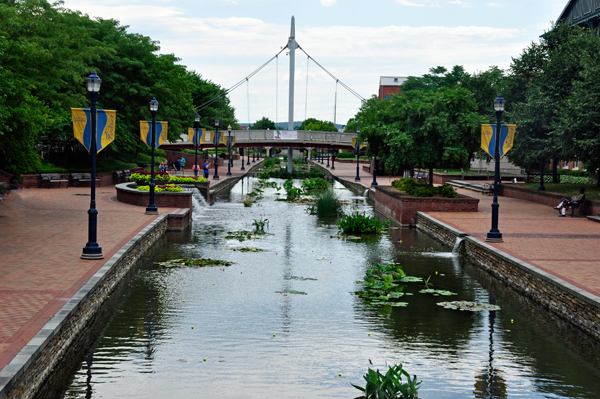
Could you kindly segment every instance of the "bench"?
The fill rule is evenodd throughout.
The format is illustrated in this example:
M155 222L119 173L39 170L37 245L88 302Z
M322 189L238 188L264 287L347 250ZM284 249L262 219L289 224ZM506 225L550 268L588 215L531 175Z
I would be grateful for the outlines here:
M131 171L129 170L121 170L115 172L116 174L116 183L119 183L119 181L123 182L130 181Z
M576 206L570 206L571 208L571 216L573 219L574 215L574 211L577 209L579 209L583 211L583 216L586 217L586 212L585 207L587 202L587 198L584 198L583 202Z
M80 182L90 182L92 181L91 174L89 173L71 173L71 181L72 185L74 185L76 181L78 187L80 186ZM100 177L96 175L96 181L99 188L100 185Z
M41 188L44 182L48 182L48 190L50 187L51 183L58 183L58 187L60 187L60 183L62 182L66 182L67 184L66 186L68 189L69 185L69 176L64 174L54 173L43 173L45 174L40 174L41 180L39 188Z

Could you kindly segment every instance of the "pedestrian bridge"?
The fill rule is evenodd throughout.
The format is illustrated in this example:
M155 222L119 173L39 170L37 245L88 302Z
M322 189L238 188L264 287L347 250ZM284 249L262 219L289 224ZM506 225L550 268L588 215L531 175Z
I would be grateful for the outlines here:
M326 132L318 131L260 130L231 130L231 137L235 139L232 148L263 147L282 147L305 148L307 149L320 148L355 150L353 144L356 138L356 133ZM194 145L190 140L188 135L182 135L181 140L173 143L166 142L159 147L162 149L168 150L195 149ZM204 149L214 148L215 144L210 139L211 133L207 132L207 139L198 147ZM218 131L225 137L219 145L222 148L226 147L228 131Z

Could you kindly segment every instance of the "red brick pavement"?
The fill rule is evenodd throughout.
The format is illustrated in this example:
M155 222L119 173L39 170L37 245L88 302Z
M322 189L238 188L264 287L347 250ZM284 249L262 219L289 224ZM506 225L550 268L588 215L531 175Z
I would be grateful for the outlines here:
M600 238L600 224L581 217L558 218L558 211L549 206L523 200L499 196L499 230L503 235L504 243L490 244L496 248L545 271L597 296L600 296ZM480 199L479 212L469 213L439 212L427 212L430 216L484 242L487 233L491 227L491 204L494 197L467 190L458 189L458 193ZM336 164L334 172L337 176L353 181L356 174L356 164ZM377 177L378 185L390 185L397 177ZM361 169L361 183L369 186L373 178Z

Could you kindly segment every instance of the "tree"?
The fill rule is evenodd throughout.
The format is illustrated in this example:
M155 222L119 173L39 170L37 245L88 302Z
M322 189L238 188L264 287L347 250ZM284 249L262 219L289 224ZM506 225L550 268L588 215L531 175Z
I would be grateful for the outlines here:
M261 119L256 121L252 126L252 129L259 130L273 129L274 131L276 128L275 123L266 117L262 117Z
M463 79L468 75L462 66L455 65L450 73L444 66L433 67L429 69L430 73L419 77L409 76L407 80L401 85L402 92L414 90L426 92L436 91L442 87L451 88L455 87L460 84Z
M310 130L315 131L330 131L337 132L338 130L332 122L328 121L324 121L318 120L314 118L307 118L298 128L298 130L306 130L306 131Z

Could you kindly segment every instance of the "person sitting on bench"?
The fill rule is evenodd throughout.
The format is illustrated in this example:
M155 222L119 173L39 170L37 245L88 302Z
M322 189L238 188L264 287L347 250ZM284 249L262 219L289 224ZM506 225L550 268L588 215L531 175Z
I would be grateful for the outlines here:
M576 206L580 205L585 198L585 188L581 186L579 196L575 197L570 198L572 199L564 198L560 201L562 202L555 208L560 211L562 210L561 214L559 214L559 217L566 217L566 209L570 206Z

